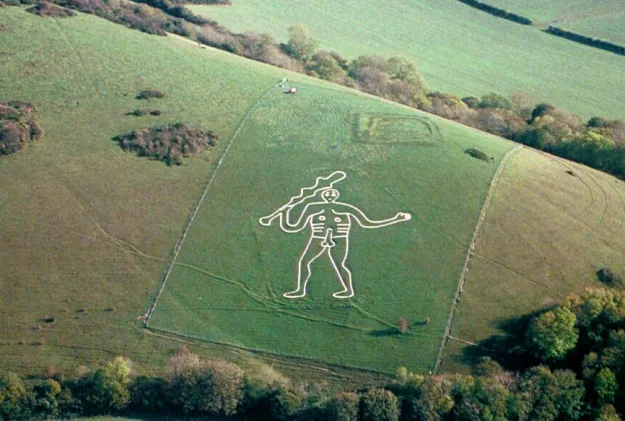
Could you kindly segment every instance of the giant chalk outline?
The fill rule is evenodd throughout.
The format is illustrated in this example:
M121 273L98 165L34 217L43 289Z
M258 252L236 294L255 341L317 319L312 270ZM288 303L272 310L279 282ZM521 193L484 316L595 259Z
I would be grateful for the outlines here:
M311 264L323 254L327 253L334 270L344 290L332 294L334 298L343 299L354 297L351 271L347 268L346 263L349 251L349 235L352 225L352 218L360 227L368 229L380 228L410 220L412 216L408 213L398 212L394 217L382 220L371 220L361 210L354 206L346 203L336 201L340 194L338 190L334 188L334 184L345 179L347 175L344 171L336 171L326 177L317 177L314 186L302 188L299 194L293 197L285 204L269 215L260 218L259 223L264 226L270 226L275 219L279 220L280 227L284 233L297 233L309 227L311 232L309 240L298 261L297 289L282 295L286 298L290 299L306 297L306 287L312 273ZM291 210L304 205L296 222L291 222ZM343 255L339 266L333 254L337 249ZM302 281L302 269L305 264L307 274ZM321 200L304 203L310 200L315 200L319 195Z

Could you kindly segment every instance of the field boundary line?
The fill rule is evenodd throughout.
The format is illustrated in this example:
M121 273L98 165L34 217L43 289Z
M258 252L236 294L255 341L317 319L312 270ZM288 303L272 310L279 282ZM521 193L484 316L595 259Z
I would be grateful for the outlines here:
M214 170L210 176L203 191L194 208L182 234L175 246L172 259L168 264L159 290L153 303L149 308L144 321L144 327L148 327L149 321L156 307L171 272L174 266L182 245L199 210L207 193L210 188L215 177L237 136L249 118L256 109L259 104L277 85L273 85L263 93L251 106L244 116L230 140L218 162Z
M467 276L469 264L478 240L482 225L498 182L508 160L513 153L523 148L523 145L519 145L510 149L503 157L491 181L490 186L483 205L470 243L468 249L464 264L459 278L455 295L451 307L449 316L442 338L433 372L437 373L441 365L444 349L447 342L451 337L451 330L456 312Z

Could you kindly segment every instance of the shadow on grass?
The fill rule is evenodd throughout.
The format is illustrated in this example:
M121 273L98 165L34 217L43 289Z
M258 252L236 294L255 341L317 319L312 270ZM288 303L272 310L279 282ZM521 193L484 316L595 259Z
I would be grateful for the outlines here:
M503 368L509 370L523 370L533 366L540 362L534 357L533 357L528 349L525 339L526 332L532 319L553 308L551 307L517 317L501 320L495 326L503 332L500 334L491 336L478 342L476 346L469 346L464 348L462 354L450 356L455 362L467 366L472 367L483 357L488 357L502 365Z

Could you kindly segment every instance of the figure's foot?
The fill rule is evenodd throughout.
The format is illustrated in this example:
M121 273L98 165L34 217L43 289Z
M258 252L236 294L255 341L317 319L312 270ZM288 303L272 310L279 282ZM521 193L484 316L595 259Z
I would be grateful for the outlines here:
M297 290L295 291L294 291L283 294L284 297L290 299L297 298L301 298L305 296L307 292L303 291Z
M354 296L354 291L352 290L345 290L333 294L334 299L335 298L342 299L350 298Z

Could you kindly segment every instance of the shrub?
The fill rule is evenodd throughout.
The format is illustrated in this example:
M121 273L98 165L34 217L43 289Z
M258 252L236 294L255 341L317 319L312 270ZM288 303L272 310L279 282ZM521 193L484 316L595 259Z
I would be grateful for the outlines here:
M472 148L465 150L465 154L466 153L474 158L482 160L488 162L490 162L493 158L488 156L487 154L475 148Z
M270 418L281 421L286 420L294 414L301 408L304 401L304 398L299 390L289 386L279 386L270 393L268 397L268 406Z
M210 131L207 132L189 127L181 123L176 123L170 125L140 129L114 138L125 151L134 151L140 156L147 156L165 162L169 165L181 165L183 158L196 155L206 149L211 149L215 147L218 139L218 135Z
M9 374L0 375L0 418L13 419L18 419L23 416L27 415L26 405L27 391L20 377L13 373L7 373Z
M345 421L359 421L360 417L359 405L360 399L356 393L350 392L341 392L335 396L327 404L327 411L328 420Z
M187 362L179 365L173 372L169 381L168 394L172 403L186 413L197 412L215 415L231 415L236 414L239 405L243 397L243 371L237 366L226 361L212 360L201 362L191 357Z
M46 17L66 18L76 16L75 12L65 8L56 6L52 4L45 1L42 1L34 6L27 9L27 11L36 15Z
M397 397L389 391L382 389L371 389L362 396L361 403L362 418L366 421L397 421L399 418L399 406Z
M141 91L136 97L136 99L140 99L145 100L155 98L162 98L166 95L164 93L158 90L152 89L148 89Z
M161 413L166 412L168 408L167 395L168 383L164 378L140 376L133 379L129 386L130 400L130 404L133 409L138 411L152 413Z
M474 109L478 108L480 101L480 99L476 97L470 96L471 97L466 97L462 98L462 100L469 108Z
M319 44L318 41L312 38L309 31L301 24L297 24L290 27L288 31L289 33L289 40L285 47L285 52L296 59L304 62L309 60L317 50Z
M405 318L401 317L397 320L396 325L396 326L399 332L402 334L406 333L407 330L409 326L409 323Z
M34 119L34 107L32 104L20 101L11 101L4 103L0 103L0 155L6 155L17 152L25 148L30 142L39 140L43 138L44 132Z
M507 98L501 95L494 93L483 95L478 105L479 108L496 108L500 109L511 110L513 106L512 102Z
M625 284L620 276L608 268L602 268L597 272L597 276L600 282L610 287L625 288Z

